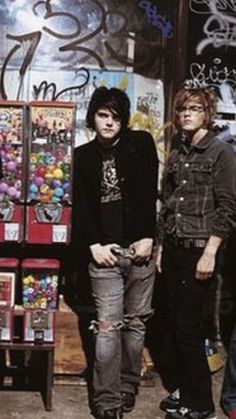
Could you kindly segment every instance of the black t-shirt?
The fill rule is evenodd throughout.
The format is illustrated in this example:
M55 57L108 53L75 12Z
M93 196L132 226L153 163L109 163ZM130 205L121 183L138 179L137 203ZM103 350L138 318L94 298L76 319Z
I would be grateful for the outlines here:
M123 244L123 205L119 179L118 176L115 159L115 155L117 150L117 145L110 147L101 147L102 165L101 188L101 208L100 212L101 230L103 241L102 245L115 242L121 245Z

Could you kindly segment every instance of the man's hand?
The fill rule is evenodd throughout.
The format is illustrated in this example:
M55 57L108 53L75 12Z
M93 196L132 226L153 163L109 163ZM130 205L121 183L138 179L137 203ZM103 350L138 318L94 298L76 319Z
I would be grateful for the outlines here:
M134 256L131 258L136 262L148 262L150 259L152 255L153 247L153 239L149 238L145 238L131 244L129 248L134 250Z
M106 245L102 245L98 243L97 244L91 245L90 248L93 258L97 264L107 267L114 267L117 261L117 257L113 254L111 249L116 246L117 248L118 244L114 243Z
M211 235L209 239L202 255L198 262L196 269L196 278L200 280L207 280L211 278L213 274L215 267L216 255L219 247L222 242L222 238L215 236Z
M199 260L197 264L196 271L196 278L200 280L207 280L211 278L213 274L215 266L215 254L204 251L204 252Z

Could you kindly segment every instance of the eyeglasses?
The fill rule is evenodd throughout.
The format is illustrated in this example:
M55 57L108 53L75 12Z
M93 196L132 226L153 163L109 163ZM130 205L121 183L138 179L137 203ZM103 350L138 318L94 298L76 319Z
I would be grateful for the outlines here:
M202 106L192 105L194 106L184 106L177 108L176 113L177 111L177 114L181 115L188 111L190 114L197 115L200 113L205 111L205 108Z

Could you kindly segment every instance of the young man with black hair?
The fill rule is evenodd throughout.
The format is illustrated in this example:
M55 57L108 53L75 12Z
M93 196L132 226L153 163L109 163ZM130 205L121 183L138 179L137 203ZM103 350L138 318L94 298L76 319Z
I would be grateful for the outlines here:
M86 247L90 252L89 275L97 316L90 326L94 329L95 347L93 378L93 401L92 412L96 419L121 419L124 413L133 409L140 379L142 353L145 331L145 322L151 314L151 302L155 273L153 251L156 210L158 167L157 153L153 139L149 133L142 131L131 131L128 127L130 112L130 100L124 91L114 88L99 87L93 93L88 109L86 121L87 127L95 131L96 135L94 140L75 149L74 198L77 204L76 217L78 227L76 231L81 246Z

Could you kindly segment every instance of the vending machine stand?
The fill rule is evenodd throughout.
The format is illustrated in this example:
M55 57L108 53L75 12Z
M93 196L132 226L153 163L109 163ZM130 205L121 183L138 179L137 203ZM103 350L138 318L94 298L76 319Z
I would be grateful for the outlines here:
M53 381L54 363L55 343L46 343L24 342L21 333L13 336L12 342L0 342L0 352L4 351L10 353L13 351L21 352L23 355L23 365L6 365L1 373L2 377L1 379L0 388L10 390L14 390L14 385L9 385L9 381L5 383L7 377L23 376L22 386L24 390L30 390L34 389L40 391L42 396L46 411L52 411L52 395ZM23 324L24 314L24 308L17 308L13 310L13 322L15 326L20 322ZM36 360L40 360L40 362L32 362L32 359ZM40 374L37 374L37 368L40 368ZM20 390L18 386L16 390Z

